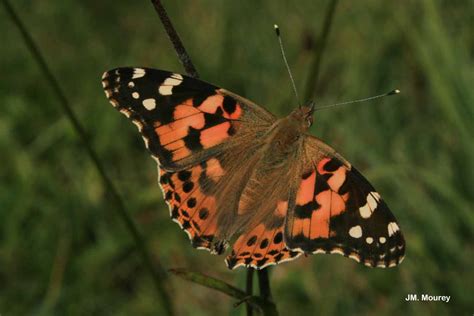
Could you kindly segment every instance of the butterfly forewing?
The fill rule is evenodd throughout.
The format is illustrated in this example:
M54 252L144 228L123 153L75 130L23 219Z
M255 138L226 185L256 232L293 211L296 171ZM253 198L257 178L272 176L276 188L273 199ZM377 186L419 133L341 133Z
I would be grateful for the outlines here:
M102 81L104 89L109 100L117 109L132 120L138 127L150 152L159 162L160 166L168 170L177 170L194 165L222 151L230 143L250 137L250 131L257 132L264 129L274 121L274 117L268 112L246 100L208 83L179 74L164 71L145 68L118 68L105 73Z
M338 253L351 258L368 266L389 267L394 266L401 262L404 255L405 243L397 222L380 195L362 175L346 161L325 144L313 137L307 136L306 146L307 164L302 175L296 198L296 206L287 218L285 230L285 241L290 249L307 253Z

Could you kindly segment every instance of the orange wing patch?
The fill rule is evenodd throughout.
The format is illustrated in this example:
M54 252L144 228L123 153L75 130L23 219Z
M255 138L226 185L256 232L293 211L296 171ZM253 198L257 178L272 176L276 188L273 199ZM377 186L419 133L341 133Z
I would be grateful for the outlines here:
M169 122L155 121L155 132L165 157L175 162L193 155L195 152L211 148L224 142L230 137L235 134L240 124L237 120L242 114L241 106L233 99L227 96L216 94L208 97L197 106L195 99L188 99L175 106L172 114L173 120Z

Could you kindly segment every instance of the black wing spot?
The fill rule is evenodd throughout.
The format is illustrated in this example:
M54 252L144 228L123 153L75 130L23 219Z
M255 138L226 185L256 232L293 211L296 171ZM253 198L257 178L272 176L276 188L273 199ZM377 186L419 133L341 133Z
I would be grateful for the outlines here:
M207 208L203 208L201 209L200 209L199 213L199 217L201 220L205 220L209 215L209 210Z
M165 173L161 175L160 178L160 183L163 185L168 184L169 180L169 178L170 178L168 173Z
M184 182L188 180L191 176L191 172L186 170L183 170L178 172L178 179Z
M267 247L269 243L268 239L264 239L260 244L260 248L263 249Z
M251 237L247 242L247 246L251 246L255 244L257 240L257 235L256 237L255 235Z
M336 171L340 166L342 166L341 162L336 159L333 158L324 164L323 168L325 171L332 172Z
M203 147L200 141L200 135L201 135L199 130L192 127L188 127L188 133L183 139L186 147L191 150L199 150L203 149Z
M175 219L178 218L179 214L179 208L176 206L174 206L172 211L171 214L171 218Z
M278 244L282 242L283 238L282 232L278 232L274 237L275 238L273 240L274 244Z
M194 197L189 199L188 198L187 205L189 208L194 208L196 205L196 200Z
M190 181L188 181L183 184L183 190L186 194L187 193L191 192L194 187L194 183Z
M330 188L327 182L331 174L328 175L328 176L317 173L316 176L315 186L314 195L316 196L320 193L324 191L330 190Z
M297 205L295 208L295 216L300 219L307 219L311 218L313 211L316 211L320 206L316 201L312 201L302 205Z
M223 101L223 105L224 111L231 115L231 114L235 112L236 108L236 100L231 97L227 96L225 96Z

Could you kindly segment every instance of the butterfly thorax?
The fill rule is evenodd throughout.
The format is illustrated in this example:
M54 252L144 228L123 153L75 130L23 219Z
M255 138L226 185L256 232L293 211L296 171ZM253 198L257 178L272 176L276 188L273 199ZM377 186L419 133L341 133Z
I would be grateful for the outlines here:
M284 159L292 153L294 153L300 144L301 137L308 129L312 123L312 116L313 112L312 108L306 107L299 107L292 112L287 116L276 121L270 129L266 136L265 145L263 149L266 157L274 163L275 161Z

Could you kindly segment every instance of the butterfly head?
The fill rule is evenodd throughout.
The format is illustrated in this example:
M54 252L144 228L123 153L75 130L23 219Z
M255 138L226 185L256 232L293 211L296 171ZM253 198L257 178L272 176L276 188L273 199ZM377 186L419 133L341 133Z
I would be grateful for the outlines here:
M299 122L302 130L305 131L309 129L313 123L313 116L315 107L315 103L311 102L308 106L302 106L295 109L290 115L291 117Z

